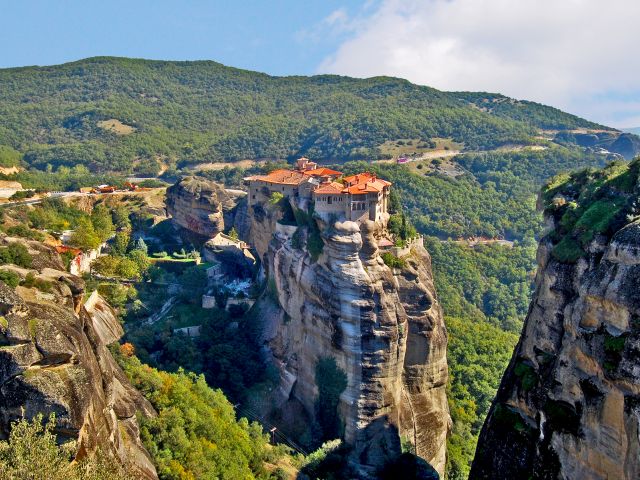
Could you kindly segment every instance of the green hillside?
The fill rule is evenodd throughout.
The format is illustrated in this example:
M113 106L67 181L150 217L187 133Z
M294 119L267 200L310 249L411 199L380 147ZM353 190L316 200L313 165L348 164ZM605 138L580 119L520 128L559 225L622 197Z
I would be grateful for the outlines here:
M605 128L553 108L529 102L520 102L498 95L482 93L443 92L395 78L381 77L362 79L326 75L310 77L273 77L259 73L227 67L215 62L173 62L104 57L97 57L57 66L0 69L0 143L21 152L28 165L43 169L50 163L53 168L83 164L95 171L156 172L160 162L172 165L194 162L265 158L289 158L303 154L318 160L372 159L382 156L378 147L388 140L411 138L427 142L433 138L451 138L469 150L491 149L504 144L529 144L540 129Z

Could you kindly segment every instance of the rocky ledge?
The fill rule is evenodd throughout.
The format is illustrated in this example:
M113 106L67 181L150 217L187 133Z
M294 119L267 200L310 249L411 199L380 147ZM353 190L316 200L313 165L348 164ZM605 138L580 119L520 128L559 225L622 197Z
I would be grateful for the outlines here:
M155 412L152 407L130 383L109 352L107 345L118 340L123 332L117 317L107 302L95 292L85 299L83 281L65 272L46 267L39 272L35 271L37 279L48 282L50 286L46 291L19 286L14 290L0 281L0 435L6 438L12 422L22 418L32 418L40 413L47 415L55 413L56 425L55 432L61 442L76 442L76 460L92 455L98 450L131 467L138 478L153 479L158 477L151 460L140 440L136 413L152 416Z

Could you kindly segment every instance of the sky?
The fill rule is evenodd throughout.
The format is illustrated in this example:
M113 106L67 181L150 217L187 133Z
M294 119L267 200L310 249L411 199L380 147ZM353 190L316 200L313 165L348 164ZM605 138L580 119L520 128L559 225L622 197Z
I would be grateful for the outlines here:
M246 0L233 2L214 0L56 0L0 0L0 68L30 65L51 65L99 55L175 60L214 60L228 65L279 75L304 75L331 73L361 77L384 75L396 76L443 90L464 90L497 92L520 99L538 101L620 129L640 126L640 0L437 0Z

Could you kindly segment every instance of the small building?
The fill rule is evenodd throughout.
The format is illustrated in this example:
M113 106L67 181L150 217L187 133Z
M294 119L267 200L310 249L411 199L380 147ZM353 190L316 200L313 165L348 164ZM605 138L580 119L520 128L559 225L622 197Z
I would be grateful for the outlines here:
M361 222L368 220L379 222L386 221L388 214L388 199L391 183L378 177L374 174L366 172L343 178L344 183L334 182L327 182L320 185L313 193L313 198L315 206L315 212L322 217L327 218L332 215L337 216L337 219L344 219L356 222Z
M337 220L348 220L358 222L369 220L380 222L388 218L388 198L391 182L378 178L375 174L366 172L346 177L337 182L342 173L325 167L320 167L315 163L304 157L297 160L295 170L279 169L264 175L251 176L244 179L249 188L248 204L250 206L268 201L274 192L280 193L302 208L309 204L305 200L313 202L315 212L327 221L333 217Z
M324 167L319 168L317 164L302 156L296 163L296 169L277 169L265 175L258 175L244 178L245 183L249 186L248 202L249 206L267 201L275 191L295 200L301 198L310 200L314 189L318 187L321 183L334 180L340 176L341 172Z

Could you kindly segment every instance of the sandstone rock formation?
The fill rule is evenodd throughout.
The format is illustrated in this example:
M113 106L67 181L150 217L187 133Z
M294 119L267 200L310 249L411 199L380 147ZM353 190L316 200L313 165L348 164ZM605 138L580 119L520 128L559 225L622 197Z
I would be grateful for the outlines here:
M172 218L174 224L205 237L212 237L224 230L223 206L233 202L233 198L225 192L224 188L214 182L198 177L187 177L168 188L166 194L166 202L167 212Z
M340 395L337 408L342 425L345 443L352 447L351 462L361 478L372 478L379 467L399 454L401 436L414 443L417 454L427 460L442 474L444 469L446 440L450 422L445 390L448 375L446 357L447 337L441 310L435 295L428 252L418 244L405 259L406 266L399 269L388 268L380 257L376 241L381 225L370 222L359 227L353 221L320 226L324 247L321 256L315 262L306 247L310 227L291 227L277 224L278 214L268 207L255 206L251 213L251 241L266 267L273 304L264 299L258 307L266 322L264 335L265 347L280 371L281 383L278 393L278 422L287 424L293 432L302 415L311 424L316 418L316 403L319 397L316 368L322 359L332 358L346 377L346 387Z
M539 245L536 288L522 334L481 434L470 477L474 479L556 478L569 479L640 479L640 220L624 222L626 210L610 221L612 232L596 224L599 230L577 262L559 261L556 254L552 255L553 235L546 236ZM627 196L634 179L618 178L590 189L598 191L600 206L614 198L633 202L633 195ZM572 198L556 197L553 202L563 207L584 197L572 180L566 183ZM558 215L547 217L554 232L561 224ZM579 221L576 227L584 239L588 223ZM615 218L622 218L622 229L616 224ZM601 214L593 217L598 222L603 218Z
M146 415L155 415L153 408L131 385L107 349L107 345L119 339L123 332L119 322L110 306L95 293L85 300L83 280L58 270L45 267L36 275L39 280L53 282L48 292L20 286L13 290L0 281L0 435L6 437L11 423L23 417L31 418L40 413L56 413L56 432L59 440L76 442L76 459L95 454L97 449L131 466L138 478L155 479L157 475L150 458L140 441L136 412Z

